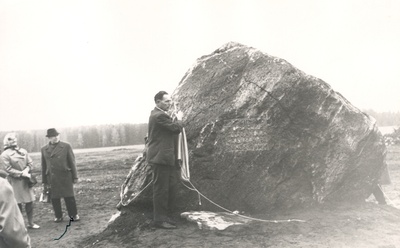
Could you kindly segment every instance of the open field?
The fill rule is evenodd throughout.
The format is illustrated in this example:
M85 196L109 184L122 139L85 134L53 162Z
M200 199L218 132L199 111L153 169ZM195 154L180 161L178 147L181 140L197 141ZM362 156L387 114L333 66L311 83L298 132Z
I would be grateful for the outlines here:
M256 223L243 227L233 227L223 231L198 230L197 225L182 220L177 230L155 230L148 228L137 228L138 215L127 213L105 230L108 221L112 215L117 212L115 207L119 200L119 190L127 175L135 158L141 151L143 146L125 147L77 152L76 156L80 181L75 187L79 214L81 218L81 222L72 222L66 234L58 241L54 240L63 234L68 223L67 218L61 223L54 223L51 205L39 202L35 203L35 220L42 228L38 230L29 230L32 241L32 247L166 247L361 247L400 248L400 171L400 146L388 147L387 161L392 181L391 185L383 186L384 191L390 200L387 206L377 205L371 196L366 203L356 205L328 206L287 213L259 215L255 217L266 219L287 219L292 218L305 219L306 223ZM32 154L36 167L34 171L40 174L40 154ZM41 191L41 185L36 186L37 196Z
M135 158L142 150L144 146L141 145L137 146L100 148L96 149L84 149L75 151L77 165L78 169L79 181L75 186L75 191L79 214L81 217L81 221L72 223L67 232L59 241L53 240L60 237L65 230L66 226L69 222L67 217L64 218L64 223L53 223L54 216L51 204L47 203L36 202L34 212L35 221L42 227L38 230L29 230L32 241L32 247L38 248L53 247L79 247L76 242L81 241L84 237L101 232L106 226L112 214L118 211L115 207L119 200L119 190L127 175ZM38 181L41 182L40 158L40 153L30 154L35 163L35 171L39 176ZM39 184L35 187L37 199L42 191L42 186ZM63 209L66 216L65 204L63 202Z

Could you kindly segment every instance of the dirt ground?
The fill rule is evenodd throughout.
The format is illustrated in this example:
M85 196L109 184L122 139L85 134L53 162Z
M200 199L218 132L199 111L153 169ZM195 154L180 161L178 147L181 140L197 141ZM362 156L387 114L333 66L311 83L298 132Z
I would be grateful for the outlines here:
M119 197L120 187L124 181L136 157L142 150L143 146L131 146L126 148L121 147L105 149L94 149L78 150L75 152L78 171L79 181L75 186L75 190L78 212L81 218L80 222L71 222L71 225L61 239L57 240L64 233L69 222L64 203L62 205L65 217L63 223L54 223L54 214L50 203L42 203L38 201L39 196L43 189L41 184L35 186L36 195L37 200L35 204L34 215L35 222L42 227L36 230L28 230L31 237L31 243L34 248L58 247L62 248L67 247L82 247L78 243L88 236L98 234L105 229L111 216L117 212L116 206L119 201ZM35 167L34 171L38 176L38 181L41 182L40 158L40 154L31 154Z
M135 158L141 150L140 146L134 147L76 153L80 182L75 185L77 203L81 221L72 223L67 232L63 235L69 222L66 217L62 223L54 223L51 205L47 203L35 202L35 220L42 228L38 230L29 230L32 242L32 247L108 247L112 248L117 247L355 247L400 248L400 147L389 147L387 159L392 181L391 185L383 186L384 191L388 198L389 205L378 205L372 196L364 203L355 205L327 206L286 213L269 214L253 216L264 219L303 219L307 222L272 223L254 222L245 226L234 226L222 231L200 230L196 224L188 222L182 219L178 222L178 229L170 230L154 229L150 227L150 213L137 212L132 213L127 210L122 211L122 217L118 219L107 227L108 222L113 214L118 213L116 206L119 200L120 186L124 181ZM35 172L40 173L40 156L34 153L32 157L36 165ZM42 190L41 185L35 187L38 196Z

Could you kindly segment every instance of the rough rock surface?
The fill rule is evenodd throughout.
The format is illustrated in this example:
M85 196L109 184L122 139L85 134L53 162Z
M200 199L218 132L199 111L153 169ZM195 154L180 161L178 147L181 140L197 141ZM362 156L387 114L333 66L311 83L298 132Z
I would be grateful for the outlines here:
M370 194L372 186L376 183L385 166L385 157L386 149L374 120L359 110L322 80L306 74L282 59L271 56L256 49L235 43L228 43L209 55L201 57L186 74L172 95L179 107L184 113L184 120L190 154L191 183L205 196L227 209L254 213L316 205L327 202L363 200ZM144 188L151 179L151 174L144 161L139 161L130 174L135 175L126 182L125 199L129 200ZM180 205L182 210L222 210L202 198L202 206L198 205L198 194L182 187ZM145 189L135 201L137 206L144 206L151 209L151 189Z
M228 43L209 55L201 57L186 74L173 94L173 98L185 114L184 119L190 153L191 181L205 195L219 204L229 209L250 212L260 212L277 209L307 206L332 201L364 200L370 193L372 185L376 183L385 165L385 146L373 119L359 110L322 80L306 74L282 59L271 56L256 49L236 43ZM203 206L207 208L213 206L203 201Z

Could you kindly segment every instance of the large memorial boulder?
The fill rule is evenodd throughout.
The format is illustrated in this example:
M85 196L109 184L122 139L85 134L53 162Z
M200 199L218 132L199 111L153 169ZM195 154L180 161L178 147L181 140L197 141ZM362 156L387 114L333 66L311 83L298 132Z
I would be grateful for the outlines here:
M385 166L385 146L373 119L359 110L322 80L306 74L283 59L271 56L256 49L235 43L228 43L211 54L199 58L194 65L185 75L172 95L173 99L184 113L184 123L188 140L191 182L200 192L216 203L228 209L249 212L259 212L296 207L304 207L329 202L364 200L371 192ZM150 174L148 168L131 180L143 183L128 183L136 194L148 185ZM197 194L187 190L182 190L180 204L185 209L193 209L197 204ZM146 190L138 198L137 203L145 205L151 202L151 190ZM202 199L202 209L216 210L213 204Z
M205 195L226 208L255 212L300 206L305 206L332 201L364 200L370 193L385 166L385 146L374 119L359 110L322 80L306 74L283 59L271 56L256 49L235 43L228 43L209 55L201 57L185 75L172 95L185 115L184 120L190 152L191 181Z

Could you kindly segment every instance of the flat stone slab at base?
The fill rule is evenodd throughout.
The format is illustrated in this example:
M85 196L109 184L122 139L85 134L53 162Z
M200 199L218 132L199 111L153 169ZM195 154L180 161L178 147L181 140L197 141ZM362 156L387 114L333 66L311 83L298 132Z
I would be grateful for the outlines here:
M195 222L198 224L199 229L218 230L224 230L228 227L234 225L243 225L252 221L250 220L230 213L224 212L218 212L218 213L206 211L192 211L181 213L181 217L187 219L188 221Z

